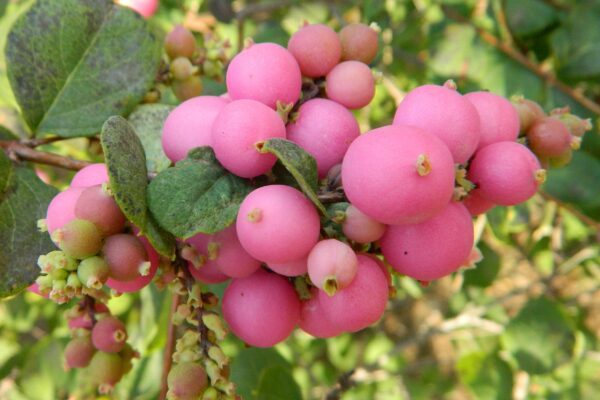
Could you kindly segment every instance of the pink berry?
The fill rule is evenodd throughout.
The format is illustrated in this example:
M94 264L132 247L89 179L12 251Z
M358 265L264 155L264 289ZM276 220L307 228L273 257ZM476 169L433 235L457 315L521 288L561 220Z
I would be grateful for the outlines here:
M83 190L83 188L77 188L71 187L57 194L50 203L47 210L46 221L48 232L51 234L57 229L61 228L68 223L77 218L75 214L75 206L77 201Z
M463 203L473 217L482 214L486 212L495 206L495 204L481 196L479 189L475 189L470 191L466 198L463 201Z
M545 113L541 106L537 102L520 97L515 97L511 101L518 113L520 121L520 128L522 132L527 132L529 129L537 120L545 117Z
M132 9L140 14L145 18L149 18L154 15L158 8L159 4L159 0L116 0L120 5L128 7Z
M273 138L286 138L285 125L277 113L260 102L252 100L237 100L226 105L217 116L212 127L212 144L217 158L222 165L232 173L245 178L252 178L268 172L276 162L276 158L273 154L260 153L257 146L263 141Z
M430 218L445 207L453 195L455 174L452 157L448 149L440 139L420 129L406 126L393 125L379 128L362 135L351 144L344 158L342 168L342 179L346 196L352 204L365 214L379 222L387 224L414 223Z
M197 245L202 243L202 247L196 246L197 250L204 255L206 259L205 264L200 268L206 268L211 264L215 264L216 268L228 277L237 278L242 278L253 274L260 266L260 262L249 255L241 245L237 236L235 224L213 235L196 234L203 237L194 239L195 237L188 239L188 242L193 242Z
M298 118L287 126L287 138L297 144L313 156L317 163L319 177L324 178L333 166L341 162L349 146L360 134L358 123L350 111L333 101L325 99L313 99L303 104L298 111Z
M375 261L363 255L358 255L358 268L356 276L349 286L339 291L335 295L330 297L324 291L319 291L318 298L325 317L329 319L332 325L341 331L355 332L367 327L380 319L384 312L389 294L388 284L382 271Z
M87 188L82 192L77 201L75 207L75 214L78 218L87 220L95 224L100 230L104 236L115 234L123 230L126 219L119 207L113 198L102 185L96 185Z
M303 75L310 77L318 77L325 76L340 60L342 50L340 40L334 30L327 26L322 24L305 25L294 33L291 37L288 43L288 50L293 54L299 65Z
M147 275L140 275L133 279L128 281L120 281L109 277L106 283L108 287L120 293L127 293L136 292L147 286L152 280L156 274L160 261L160 256L144 236L138 236L137 238L142 244L147 253L150 264L150 268Z
M378 266L386 278L387 282L388 282L388 286L392 286L392 277L388 267L386 265L380 258L373 254L369 253L358 253L358 255L361 255L369 258L375 262Z
M358 243L367 243L377 241L385 233L385 225L377 221L365 214L356 207L352 205L349 205L345 213L345 218L342 225L343 231L347 238Z
M475 107L480 117L480 130L481 134L479 143L477 149L480 149L490 144L502 141L515 141L519 135L520 127L520 121L518 112L512 104L508 100L501 96L488 92L480 91L466 94L464 97L470 101Z
M92 164L82 169L75 174L71 182L70 186L75 188L88 187L96 185L100 185L109 182L109 178L107 170L106 165L102 163L98 163L96 164Z
M540 158L545 158L558 157L569 151L572 137L568 128L562 121L556 118L549 117L545 117L537 120L530 128L527 132L527 138L530 149Z
M269 263L267 264L270 269L280 275L291 277L304 275L308 272L307 265L307 256L298 260L291 261L283 263Z
M77 337L72 339L67 345L64 353L66 365L69 368L83 368L88 366L96 350L89 336L85 336L83 337Z
M467 179L476 184L482 197L498 205L515 205L526 201L536 193L539 185L543 180L544 174L536 157L527 147L515 142L498 142L485 147L477 152L470 164Z
M314 288L311 291L312 297L308 300L302 302L301 307L301 312L299 324L300 329L309 334L315 337L322 338L329 338L337 336L343 332L326 317L319 300L318 289Z
M480 139L480 118L476 108L464 97L454 90L442 86L432 85L424 85L417 88L408 93L398 107L394 119L394 125L407 125L417 127L427 131L439 137L448 147L456 163L465 163L476 150Z
M389 226L380 242L383 255L396 271L418 280L427 282L447 275L457 270L468 257L473 246L474 238L473 226L470 213L462 203L450 203L443 212L426 221L417 224Z
M357 23L353 23L346 26L340 30L339 34L342 45L342 60L356 60L368 64L372 62L377 55L378 47L378 33L370 27L364 24Z
M375 81L372 73L369 67L364 63L357 61L344 61L333 68L326 76L326 92L328 98L350 109L358 109L368 105L374 96L375 92Z
M256 259L269 263L284 263L300 259L307 255L318 240L320 228L320 220L317 212L311 202L299 191L291 187L283 185L268 185L254 190L242 202L237 218L236 227L239 240L246 251Z
M223 316L234 334L250 345L260 347L270 347L286 339L294 329L300 318L300 302L294 288L285 278L259 269L251 276L239 279L234 279L224 292L222 304Z
M334 295L337 291L350 285L356 275L358 264L357 256L349 245L335 239L327 239L319 242L315 245L309 254L307 263L308 273L313 284L318 288L325 291L330 296Z
M286 49L274 43L261 43L252 45L235 56L230 62L226 76L227 91L232 99L250 99L258 101L273 109L277 108L277 101L286 104L294 103L299 99L301 92L301 72L297 62L292 54Z
M173 162L177 162L185 158L190 150L196 147L207 146L211 146L211 129L215 119L219 113L228 102L224 99L214 96L200 96L188 100L182 103L173 110L166 119L163 127L162 140L163 149L168 158Z
M106 261L110 269L110 278L120 281L131 281L141 276L148 275L151 267L147 253L141 241L136 236L129 234L117 234L111 236L106 239L102 250Z
M96 349L109 353L116 353L122 350L125 345L127 337L126 329L123 323L118 319L112 316L106 316L98 321L94 326L92 330L92 341Z
M208 284L214 284L226 281L231 278L219 270L216 262L209 262L207 250L210 239L210 235L198 234L186 240L187 244L191 245L195 253L193 260L188 260L188 270L196 280Z

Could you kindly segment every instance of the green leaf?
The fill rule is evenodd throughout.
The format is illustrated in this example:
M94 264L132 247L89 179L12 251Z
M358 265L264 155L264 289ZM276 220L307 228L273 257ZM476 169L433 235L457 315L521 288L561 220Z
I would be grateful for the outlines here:
M274 368L280 368L288 371L291 370L291 366L274 348L246 348L233 358L231 365L231 380L237 385L237 393L245 399L260 399L257 395L257 390L261 382L261 376L267 369Z
M109 116L127 114L139 103L152 84L159 66L162 42L149 29L144 19L130 9L116 5L110 0L40 0L13 24L6 48L7 70L12 88L27 123L38 134L52 133L65 137L95 135Z
M508 364L496 355L483 352L474 352L461 357L457 363L457 370L461 380L473 393L475 398L495 400L511 399L512 395L513 377L512 372Z
M261 375L257 391L256 398L262 400L302 400L302 396L300 388L289 371L289 368L285 368L280 366L266 368Z
M600 161L588 154L580 151L576 151L570 164L563 168L550 170L548 174L548 178L543 187L543 189L552 195L565 202L571 204L593 218L600 219L600 187L597 182L600 182Z
M0 200L2 199L4 194L7 190L11 182L11 178L13 175L13 169L12 162L4 152L0 150Z
M48 204L57 193L56 189L43 183L32 170L25 168L15 168L14 173L14 182L0 203L0 297L5 297L16 293L31 284L39 274L37 263L38 256L52 250L54 246L47 233L38 232L37 221L45 217Z
M150 173L157 173L169 167L172 164L163 151L161 139L164 122L173 108L172 106L163 104L145 104L140 106L129 116L128 120L133 127L141 142L145 151L147 168Z
M476 245L482 253L483 259L476 264L474 268L465 270L464 273L464 285L467 286L486 287L492 284L495 280L501 268L501 260L499 255L487 245L481 241Z
M241 202L252 189L248 181L231 174L218 163L210 147L200 147L190 151L187 158L177 163L175 167L163 171L154 178L150 184L148 194L148 203L150 210L162 228L181 238L188 238L198 233L215 233L227 227L235 220Z
M3 126L0 126L0 140L14 140L19 138L7 128Z
M169 234L158 227L151 215L147 212L146 195L148 183L146 163L143 147L137 135L129 123L122 117L116 116L108 119L102 127L101 140L110 181L111 190L117 203L129 221L136 225L160 254L169 257L174 256L174 239Z
M509 323L501 337L504 348L514 357L520 368L531 374L541 374L549 372L569 360L573 352L575 338L571 323L557 303L542 297L529 301L519 313Z
M284 139L274 138L264 142L260 149L261 153L270 153L276 156L283 165L295 179L302 190L322 213L326 215L326 209L317 197L318 185L318 175L316 161L311 155L293 142Z
M505 7L506 18L512 34L520 38L534 35L552 26L557 21L557 12L550 6L543 1L539 0L507 0Z
M556 57L559 75L567 79L587 79L600 77L600 30L597 22L600 17L600 5L587 4L583 3L571 11L564 25L553 34L551 42L553 49L556 53Z

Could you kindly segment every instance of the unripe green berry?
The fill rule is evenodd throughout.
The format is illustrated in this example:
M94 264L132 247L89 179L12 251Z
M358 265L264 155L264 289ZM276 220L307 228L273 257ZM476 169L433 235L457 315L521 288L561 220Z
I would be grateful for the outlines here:
M78 268L77 273L81 283L87 287L97 289L101 289L103 284L105 283L109 276L110 269L104 258L97 256L95 256L82 260Z
M206 388L208 383L207 375L204 369L199 364L187 362L183 362L172 367L168 375L168 382L169 392L173 399L183 399L194 398L201 395Z
M99 351L94 354L91 360L89 367L89 370L92 382L98 385L113 386L122 378L123 372L123 362L120 356L115 353L108 353Z
M102 236L96 225L88 221L79 219L75 219L62 227L54 231L52 235L52 239L67 256L79 259L88 258L98 253L102 247Z
M96 350L93 345L90 336L85 336L83 337L75 337L66 346L64 355L67 368L82 368L88 366Z
M42 272L49 273L56 269L63 269L68 271L72 271L76 270L78 266L78 262L74 258L67 256L64 252L59 250L54 250L45 255L41 255L38 259L38 264Z
M194 97L199 96L202 92L203 87L201 79L197 76L191 76L185 80L179 81L173 81L172 88L175 95L180 101L184 101Z
M183 57L192 58L196 50L196 42L192 33L181 25L176 25L173 29L167 36L165 40L165 49L170 58L174 59L178 57Z
M181 81L185 80L192 76L194 67L188 58L184 57L179 57L172 61L170 67L170 71L174 78L175 79Z

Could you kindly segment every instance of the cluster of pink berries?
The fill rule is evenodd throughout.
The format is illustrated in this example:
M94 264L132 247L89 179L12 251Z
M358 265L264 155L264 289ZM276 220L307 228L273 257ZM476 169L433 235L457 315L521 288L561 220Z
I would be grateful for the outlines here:
M72 334L72 338L67 345L64 353L66 369L79 368L87 368L89 379L92 384L96 385L101 393L108 393L132 367L132 359L139 356L127 342L127 333L124 324L118 319L110 315L108 308L103 303L88 304L78 305L69 312L69 327Z
M375 81L368 65L377 54L377 32L364 24L351 24L338 33L323 25L306 25L292 36L286 49L274 43L252 44L232 59L226 74L227 93L220 97L204 96L191 99L178 106L165 121L162 140L164 151L174 163L183 159L191 148L210 145L220 163L233 174L247 179L269 173L277 158L260 151L262 142L276 137L296 143L315 158L319 177L339 180L350 205L334 219L345 235L334 238L327 234L317 210L303 193L289 186L273 184L257 188L248 195L240 206L236 224L214 235L200 234L188 240L180 255L189 261L190 272L199 280L212 284L234 278L225 291L222 304L223 316L235 334L250 345L266 347L286 339L297 326L315 337L329 337L362 329L379 320L385 309L391 286L389 265L397 272L426 283L452 273L476 260L472 217L497 205L516 205L533 197L546 174L532 150L539 136L557 136L554 117L551 122L529 115L529 107L514 106L509 100L486 91L461 95L451 81L443 85L424 85L409 92L399 106L392 124L362 134L350 110L367 106L375 93ZM307 277L309 294L301 300L290 277ZM527 140L519 140L520 131L527 131ZM547 156L558 157L564 153L558 151ZM562 124L575 136L572 126Z
M145 238L136 236L134 227L128 227L124 216L110 193L106 168L105 164L93 164L79 171L74 177L69 188L60 193L50 202L45 220L41 223L50 234L53 241L61 249L41 256L38 261L42 274L36 281L40 293L59 303L63 303L76 296L84 294L103 299L102 290L105 285L119 293L138 291L150 283L158 268L159 256Z

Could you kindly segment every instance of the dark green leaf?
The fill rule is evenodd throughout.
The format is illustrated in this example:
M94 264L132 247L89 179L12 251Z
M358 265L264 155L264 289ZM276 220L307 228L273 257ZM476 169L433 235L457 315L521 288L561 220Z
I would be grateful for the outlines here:
M173 108L172 106L161 104L145 104L140 106L129 116L128 120L133 127L141 142L145 151L147 168L150 173L157 173L165 169L170 166L171 162L164 153L161 141L163 124L165 120Z
M45 217L48 204L57 192L54 188L43 183L32 170L24 168L15 168L14 173L14 182L0 203L0 297L5 297L18 292L32 283L39 274L39 268L36 263L39 256L52 250L54 246L47 233L38 232L37 221Z
M563 168L550 170L548 174L548 179L542 189L563 201L572 204L585 213L596 219L600 218L600 184L600 161L586 153L579 151L574 153L574 157L569 165Z
M13 174L13 169L12 162L4 152L4 151L0 150L0 200L2 200L4 194L7 190L11 182Z
M14 140L19 138L7 128L3 126L0 126L0 140Z
M465 355L458 360L457 368L461 381L472 391L476 398L483 399L496 400L511 399L512 395L513 377L511 369L507 363L494 354L490 354L485 352L478 352Z
M284 370L291 370L291 366L275 349L269 348L262 349L260 348L246 348L234 357L231 366L231 380L237 385L237 394L241 395L244 399L261 399L256 396L257 390L261 382L261 376L268 368L281 368Z
M557 12L551 6L540 0L506 0L505 11L507 21L512 33L517 37L525 37L533 35L542 31L548 28L556 22L557 18Z
M257 391L256 398L262 400L302 400L301 390L296 382L290 372L290 368L286 368L279 366L266 368L261 375Z
M15 96L30 127L39 134L52 133L62 136L80 136L96 134L109 116L127 114L138 104L152 84L158 68L162 42L150 31L144 19L130 9L116 5L110 0L40 0L14 24L7 43L6 52L8 74Z
M110 181L111 190L117 203L129 221L135 224L148 239L155 249L161 254L168 257L172 257L174 253L174 239L158 227L147 211L146 199L147 185L147 171L144 150L140 140L131 126L124 118L116 116L108 119L102 127L101 139Z
M482 253L483 259L474 266L476 267L464 271L464 285L467 286L486 287L492 284L499 273L501 265L500 262L500 256L483 242L479 242L477 246Z
M552 37L552 44L553 48L556 53L556 59L558 63L558 71L560 75L568 79L587 79L600 77L600 29L598 29L598 21L600 18L600 5L594 5L582 3L571 12L566 22Z
M284 139L275 138L265 141L260 150L261 152L274 154L291 174L295 179L302 190L322 213L326 215L326 209L317 197L318 183L318 175L316 161L311 155L294 143Z
M156 176L150 184L148 194L148 204L151 212L162 227L176 236L182 238L188 238L198 233L215 233L229 226L236 218L240 203L250 191L251 187L248 181L235 176L224 169L217 161L211 147L200 147L190 151L187 158L177 163L175 167L165 170Z
M558 304L545 298L539 298L528 302L515 318L511 320L501 338L504 347L516 360L520 368L531 374L541 374L549 372L570 359L573 351L575 340L571 323Z

